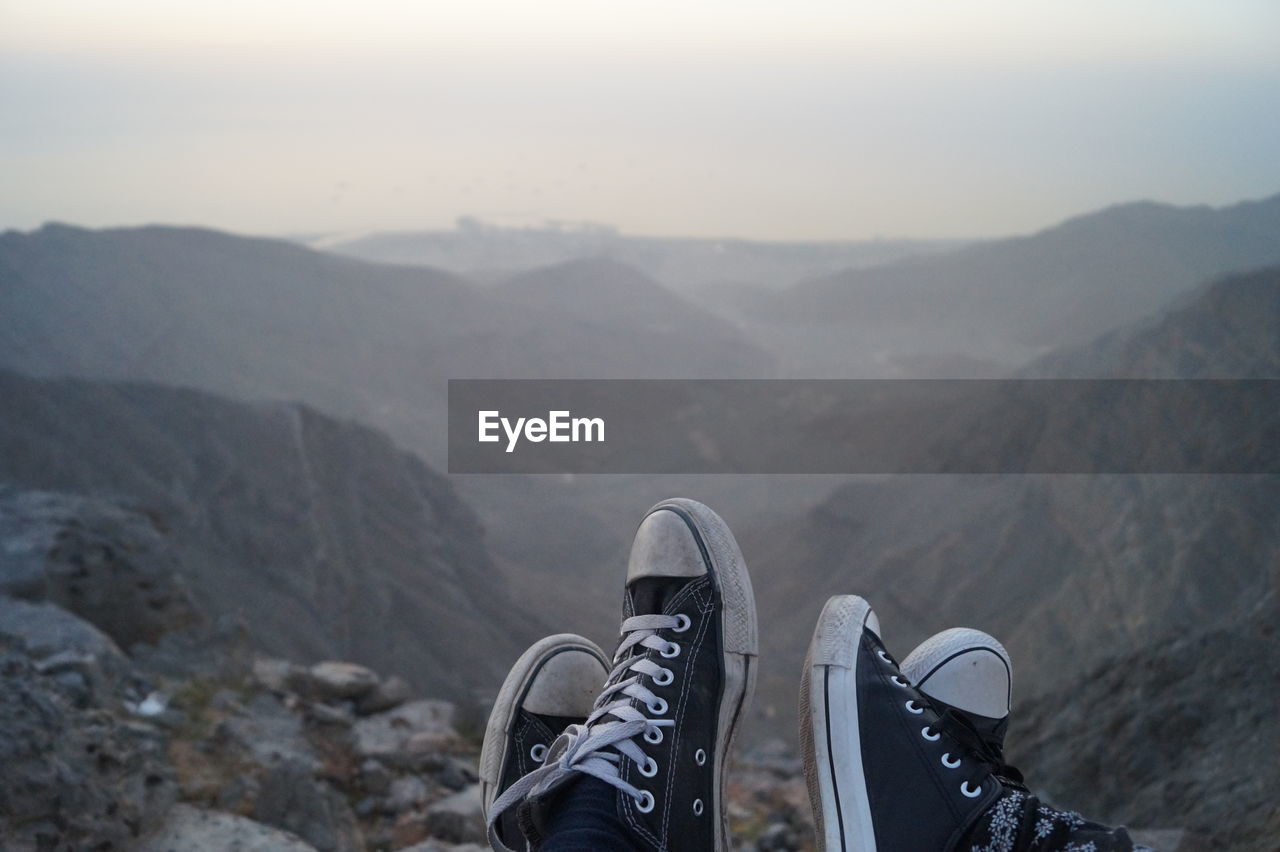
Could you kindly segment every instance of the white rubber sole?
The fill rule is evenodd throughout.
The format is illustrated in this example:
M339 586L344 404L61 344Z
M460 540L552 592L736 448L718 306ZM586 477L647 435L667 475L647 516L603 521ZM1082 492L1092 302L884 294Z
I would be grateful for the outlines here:
M716 799L712 804L713 812L722 816L716 823L715 852L728 852L731 847L725 807L727 775L724 771L742 720L754 694L757 673L758 627L753 590L742 554L727 524L712 510L699 502L683 498L673 498L655 505L646 515L671 506L694 526L714 569L713 573L723 605L721 616L721 638L724 660L724 681L718 722L713 789Z
M818 849L824 852L875 852L877 847L863 770L856 684L858 653L864 627L873 615L869 604L860 597L847 595L829 598L818 620L802 673L800 726L804 766L817 828Z
M527 649L513 665L501 687L487 722L479 763L483 813L487 821L489 808L499 794L498 788L504 773L508 738L511 734L518 710L534 679L548 660L564 651L582 651L592 654L600 660L605 673L609 670L607 658L600 648L588 639L574 634L556 634L541 639Z

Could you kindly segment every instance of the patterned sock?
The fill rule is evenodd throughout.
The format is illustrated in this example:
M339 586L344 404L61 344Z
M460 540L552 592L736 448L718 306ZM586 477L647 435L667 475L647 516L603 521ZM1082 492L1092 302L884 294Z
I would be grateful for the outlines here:
M1009 791L988 808L958 848L970 852L1155 852L1147 847L1134 844L1124 828L1112 828L1086 820L1077 813L1058 810L1040 802L1036 797L1022 791Z

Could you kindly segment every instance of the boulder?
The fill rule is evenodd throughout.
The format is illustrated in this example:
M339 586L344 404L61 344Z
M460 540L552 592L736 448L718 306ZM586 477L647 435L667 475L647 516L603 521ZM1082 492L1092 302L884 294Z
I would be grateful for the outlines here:
M258 766L269 769L286 763L303 765L313 772L320 768L321 761L314 748L306 736L301 718L286 707L275 697L269 694L258 694L249 701L244 711L228 718L219 724L215 733L215 743L241 753Z
M56 493L7 489L0 494L0 592L29 599L53 601L98 627L124 649L138 642L155 642L162 634L196 625L200 620L178 571L172 544L149 515L102 499Z
M291 682L297 679L300 675L300 668L289 661L267 657L258 657L253 660L251 668L251 677L256 684L273 692L282 694L289 691Z
M21 648L42 672L59 677L72 689L77 689L70 681L69 676L79 678L86 702L91 697L117 691L132 679L132 666L113 641L92 625L54 604L46 602L35 603L0 597L0 640Z
M415 775L407 775L395 779L391 784L387 795L386 804L387 809L394 813L401 813L415 809L426 802L431 795L431 787L421 778Z
M361 785L366 792L375 796L380 796L389 792L392 781L392 775L380 761L373 759L365 759L359 767L359 776Z
M310 768L302 764L286 762L266 772L261 779L254 812L255 818L265 824L290 831L308 842L319 852L353 852L364 848L354 813L343 796L325 784L314 779Z
M378 682L374 689L357 700L355 708L360 715L367 715L392 709L399 706L409 700L412 696L412 689L406 681L396 675Z
M313 665L307 672L309 691L313 696L322 700L356 699L370 693L378 686L379 680L375 672L365 667L352 663L332 661L325 661Z
M170 809L162 825L141 842L136 852L242 852L318 852L315 848L291 833L233 814L180 804Z
M431 749L442 749L457 743L458 737L452 725L456 707L450 702L434 700L416 700L394 709L357 720L352 730L355 753L361 758L376 758L386 763L403 765L412 761L414 754Z
M438 801L429 806L426 811L426 824L428 833L432 837L452 843L486 842L486 827L483 815L481 789L478 783Z

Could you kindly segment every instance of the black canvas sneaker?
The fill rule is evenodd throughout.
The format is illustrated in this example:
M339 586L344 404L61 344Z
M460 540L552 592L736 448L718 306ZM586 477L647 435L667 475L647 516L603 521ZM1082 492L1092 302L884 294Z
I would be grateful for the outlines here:
M520 828L536 850L559 795L569 783L588 775L616 788L617 817L635 847L653 852L720 852L730 847L724 804L727 756L754 688L756 674L757 628L753 592L741 554L726 524L706 506L690 500L672 498L650 509L637 530L628 566L620 639L608 679L585 723L571 726L550 747L544 766L514 783L493 803L489 815L491 845L502 850L494 828L505 812L518 808Z
M500 690L488 720L479 765L483 809L486 816L494 800L517 780L541 766L549 746L569 725L585 721L609 672L605 655L594 642L573 634L557 634L542 639L525 651L512 667ZM517 850L527 849L511 812L497 824L497 834L506 845Z
M881 642L879 621L866 601L853 595L830 598L818 621L803 671L800 701L801 745L820 849L847 852L949 852L960 849L982 852L1041 852L1089 849L1093 852L1128 852L1135 849L1124 829L1112 829L1043 804L1023 786L1021 778L964 713L916 688L904 675ZM950 670L953 701L976 697L993 668L960 665ZM969 684L961 674L987 672ZM933 657L927 647L915 663ZM921 664L922 678L934 667ZM984 710L995 709L995 704L980 703ZM936 693L948 681L939 678Z

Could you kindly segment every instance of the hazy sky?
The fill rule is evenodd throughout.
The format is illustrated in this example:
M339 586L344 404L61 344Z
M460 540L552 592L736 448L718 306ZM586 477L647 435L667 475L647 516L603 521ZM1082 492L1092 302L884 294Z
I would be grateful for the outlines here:
M0 0L0 227L32 228L49 219L96 226L170 221L265 233L449 226L459 214L515 224L553 219L607 222L633 233L743 236L786 239L894 236L977 236L1029 231L1114 202L1139 199L1219 204L1280 193L1280 3L1275 0L942 0L859 0L582 2L335 0Z

